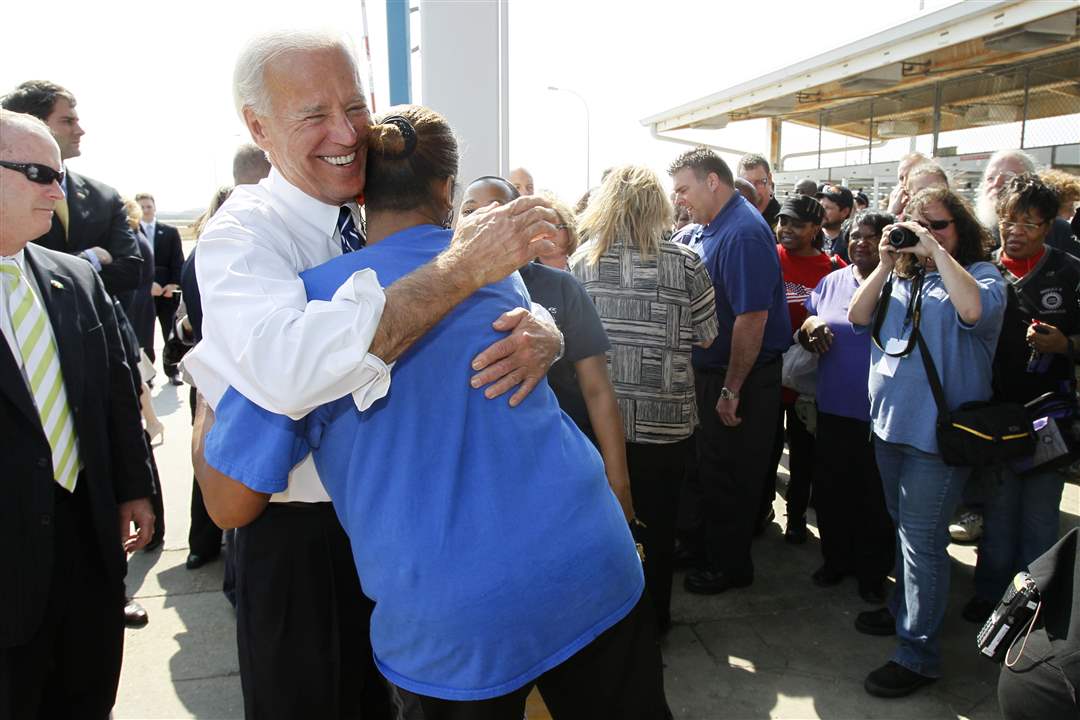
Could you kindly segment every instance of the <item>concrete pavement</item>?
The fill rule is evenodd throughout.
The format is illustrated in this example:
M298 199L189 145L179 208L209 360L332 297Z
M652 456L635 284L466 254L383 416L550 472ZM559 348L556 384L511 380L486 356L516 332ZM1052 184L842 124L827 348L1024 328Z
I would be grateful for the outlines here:
M815 587L809 579L821 560L812 517L812 538L804 547L784 544L781 525L775 523L755 545L756 582L752 587L707 598L683 593L679 573L672 605L675 624L664 644L668 700L677 718L699 720L718 718L897 718L990 720L999 717L995 690L998 667L980 658L973 647L977 627L960 618L960 609L971 593L975 548L953 544L953 592L944 630L946 678L906 699L887 701L868 696L861 687L866 673L889 659L894 639L862 636L852 628L856 613L869 607L858 598L853 579L826 591ZM188 388L157 384L153 391L154 405L166 427L165 443L155 450L163 480L167 525L164 551L136 554L130 561L128 588L149 611L150 625L126 631L124 666L114 718L242 718L233 611L221 593L223 562L217 561L193 572L185 569L191 480ZM1080 524L1080 487L1067 483L1062 505L1063 529ZM546 717L541 705L531 702L529 717ZM778 500L775 511L781 523L785 508Z

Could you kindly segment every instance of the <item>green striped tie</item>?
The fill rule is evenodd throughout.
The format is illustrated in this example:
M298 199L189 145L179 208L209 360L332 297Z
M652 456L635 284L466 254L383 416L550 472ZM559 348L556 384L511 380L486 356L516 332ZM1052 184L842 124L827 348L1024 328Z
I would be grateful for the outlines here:
M78 443L60 369L60 362L46 312L25 280L19 266L12 262L0 262L0 269L12 325L36 407L52 451L52 464L55 480L68 491L74 490L80 466Z

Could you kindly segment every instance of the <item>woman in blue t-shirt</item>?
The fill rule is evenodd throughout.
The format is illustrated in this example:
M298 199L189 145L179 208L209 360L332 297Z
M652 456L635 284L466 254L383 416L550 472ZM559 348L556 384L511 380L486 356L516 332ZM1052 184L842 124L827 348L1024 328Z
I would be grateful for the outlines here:
M847 315L854 326L870 326L887 279L892 278L890 296L883 298L878 312L884 312L879 335L883 348L873 345L869 375L870 413L875 439L875 452L889 511L897 530L897 585L887 608L858 615L855 628L870 635L898 635L899 645L890 662L869 674L864 685L869 693L883 697L901 697L942 676L940 637L949 591L948 526L971 468L946 466L939 453L936 436L937 408L920 351L912 351L912 320L921 315L919 330L939 374L948 409L991 397L991 367L1005 305L1005 284L998 270L986 260L989 233L980 225L965 200L948 189L935 187L919 192L906 207L906 221L883 228L879 265L854 295ZM888 239L894 226L914 232L917 244L897 250ZM914 314L913 288L920 288L921 314Z
M471 295L396 360L390 392L361 413L350 396L320 407L299 423L264 411L230 388L218 404L216 422L206 439L204 455L220 483L235 481L264 494L284 489L291 466L311 449L318 472L350 541L362 587L375 603L371 621L371 643L378 669L402 691L414 695L428 717L521 718L529 690L536 685L555 718L600 717L664 718L667 714L658 646L639 561L622 509L609 488L599 454L565 414L544 382L514 408L468 387L469 360L497 335L489 319L529 303L529 295L516 273ZM302 273L309 301L327 300L360 269L371 268L386 286L446 250L458 156L453 132L441 115L419 106L396 107L370 133L366 182L367 246Z

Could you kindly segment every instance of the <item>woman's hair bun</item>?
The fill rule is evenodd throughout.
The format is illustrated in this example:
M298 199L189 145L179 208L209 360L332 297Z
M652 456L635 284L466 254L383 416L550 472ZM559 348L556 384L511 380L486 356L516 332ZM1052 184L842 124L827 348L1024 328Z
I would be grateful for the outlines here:
M369 139L369 147L382 156L389 158L405 158L412 154L416 147L417 137L415 128L408 119L400 115L393 115L385 118L378 124L373 126Z

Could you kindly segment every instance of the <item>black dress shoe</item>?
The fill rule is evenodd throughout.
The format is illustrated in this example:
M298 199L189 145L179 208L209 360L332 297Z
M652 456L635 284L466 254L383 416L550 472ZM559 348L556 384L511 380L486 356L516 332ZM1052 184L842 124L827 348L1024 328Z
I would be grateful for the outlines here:
M168 379L170 385L179 386L183 385L183 382L179 375L171 375Z
M824 565L812 574L811 579L814 585L822 588L835 586L843 581L845 574L828 567Z
M684 587L687 592L707 595L718 594L730 589L747 587L753 583L753 575L730 575L722 571L700 570L688 574L684 580Z
M163 536L155 535L152 539L142 550L147 553L153 552L163 547L164 541Z
M869 694L884 698L897 698L906 696L923 686L934 682L935 678L926 677L908 669L890 660L885 665L870 673L863 684Z
M789 544L801 545L807 543L808 533L805 518L793 519L789 518L787 526L784 535L785 542Z
M128 627L142 627L148 624L148 615L145 609L135 599L127 598L124 608L125 625Z
M857 616L855 622L855 629L864 634L879 636L890 636L896 634L895 619L887 608L881 608L877 610L861 612Z
M996 606L996 603L974 597L966 603L962 611L962 617L967 621L981 625L988 620Z
M858 592L861 599L868 603L875 604L880 604L884 603L886 599L886 595L884 587L884 581L878 581L860 580L858 584Z
M220 554L208 555L203 555L196 553L189 553L186 560L185 565L187 569L192 570L199 568L208 563L218 558Z

